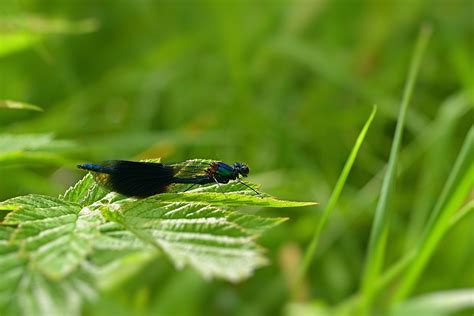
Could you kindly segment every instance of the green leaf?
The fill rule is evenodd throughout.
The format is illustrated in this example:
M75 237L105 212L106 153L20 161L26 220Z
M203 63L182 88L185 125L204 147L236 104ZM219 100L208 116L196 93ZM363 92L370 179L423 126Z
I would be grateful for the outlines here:
M282 220L276 218L274 223L255 220L249 215L245 217L234 217L230 213L212 205L179 202L169 203L161 203L152 198L142 200L137 201L127 200L114 203L108 207L118 210L122 214L119 223L132 232L140 239L155 246L169 256L178 268L189 265L197 270L205 277L221 277L233 281L237 281L250 276L254 269L268 262L263 256L263 251L255 242L255 232L264 230ZM246 226L252 226L251 230L244 228Z
M4 33L8 34L20 32L28 32L36 34L76 34L94 32L98 27L98 22L94 19L87 19L76 21L72 21L59 18L47 18L36 15L21 15L17 16L3 16L0 25L0 34Z
M48 315L52 316L71 315L81 315L82 300L94 300L97 296L96 290L93 285L94 283L90 276L84 273L79 272L69 276L60 282L52 282L39 273L27 272L22 278L17 291L18 294L17 303L23 315Z
M44 35L24 32L17 32L19 33L3 34L0 33L2 40L2 45L0 45L0 58L16 52L33 46L41 41Z
M30 104L22 102L15 101L9 100L0 100L0 108L17 109L27 110L38 111L43 111L43 109L42 108L35 105Z
M62 19L48 19L38 16L26 15L28 16L20 16L10 17L2 16L0 23L0 36L2 40L2 45L0 45L0 58L19 51L30 48L40 43L49 34L77 34L95 31L99 25L96 20L89 19L75 22Z
M262 193L263 199L241 183L231 183L220 186L210 185L197 188L189 193L173 193L161 194L144 199L127 198L121 195L107 190L97 184L90 173L57 198L43 195L31 195L16 197L0 203L0 209L8 212L0 226L0 271L7 281L0 283L0 306L10 314L45 315L79 314L81 300L95 297L95 287L111 288L137 272L148 262L161 254L167 257L179 268L190 266L207 278L217 277L236 282L249 277L255 269L267 263L263 248L256 243L258 235L286 220L282 218L266 218L234 211L232 207L239 206L293 207L311 205L315 203L282 201ZM25 137L23 144L16 144L22 148L34 148L41 145ZM173 190L186 189L175 186ZM230 193L214 192L224 190ZM63 308L71 308L66 313ZM45 137L44 144L50 140Z
M26 151L28 150L33 151L37 151L49 149L60 149L65 147L63 146L68 146L70 144L67 142L54 140L52 134L26 134L18 135L6 134L2 134L0 137L0 154L7 152Z
M287 218L267 218L254 215L244 214L236 212L227 212L225 215L229 221L238 225L251 234L258 235L262 234L265 231L274 227L287 220Z
M76 203L80 205L85 206L89 205L105 197L109 192L96 183L95 182L92 175L89 172L86 176L79 181L72 187L67 190L64 194L60 196L60 199L67 201Z
M140 239L131 231L124 229L124 225L113 222L107 222L100 227L101 234L97 238L94 243L94 247L102 252L107 250L111 251L144 250L152 250L153 246L145 242ZM121 217L119 214L113 218L117 220L121 219Z
M145 265L157 257L158 252L152 248L148 251L139 250L133 251L126 250L122 251L106 249L107 250L97 251L91 256L90 260L95 267L94 274L98 288L106 290L115 288L137 273L141 271Z
M2 277L2 282L0 282L0 313L4 307L8 305L13 298L15 294L14 290L17 286L26 268L27 259L19 257L18 246L10 244L9 241L11 235L14 230L12 228L4 226L0 226L0 274Z
M24 221L28 221L38 219L44 219L48 217L45 215L44 210L50 208L55 208L56 212L63 212L63 214L69 214L70 212L67 207L68 203L49 196L37 195L27 195L10 199L0 203L0 209L5 209L17 211L20 210L22 211L9 213L3 224L16 225Z
M71 148L72 142L60 140L55 140L51 134L25 134L21 135L1 134L0 137L0 161L2 167L18 164L26 164L30 165L34 163L38 163L48 165L57 165L62 166L72 163L64 157L59 153L65 150Z
M438 292L427 294L413 298L400 304L393 308L389 315L390 316L447 316L459 312L472 310L474 307L474 289L457 289L442 292Z
M319 203L313 202L301 202L280 200L267 196L261 197L257 196L252 191L247 191L236 193L218 193L214 192L204 193L166 193L157 195L152 198L158 202L186 201L191 202L203 202L214 205L233 206L251 206L274 207L282 208L287 207L297 207L317 205ZM250 192L254 195L246 195ZM229 186L222 186L227 189Z
M15 210L6 216L4 224L19 225L12 235L12 241L20 246L21 250L35 267L49 277L59 279L74 271L77 267L92 250L93 240L98 234L98 227L104 220L99 212L86 207L82 208L78 205L70 203L51 197L35 195L30 195L5 201L0 205L17 206Z
M0 226L0 273L2 276L2 282L0 282L0 314L5 315L17 315L21 313L23 315L79 315L81 303L83 299L92 300L97 296L93 279L91 278L90 274L83 271L79 271L65 278L61 283L53 282L37 271L29 268L27 264L28 260L20 255L18 247L9 241L15 229L4 226Z
M0 153L0 162L2 167L22 165L26 165L30 166L38 164L48 166L55 166L59 167L72 164L73 162L64 157L59 154L47 152L23 152L19 151L15 152Z

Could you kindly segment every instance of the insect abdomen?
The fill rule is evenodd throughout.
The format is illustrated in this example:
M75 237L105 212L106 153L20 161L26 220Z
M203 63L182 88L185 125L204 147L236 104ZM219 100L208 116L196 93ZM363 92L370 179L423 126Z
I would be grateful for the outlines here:
M77 166L78 168L86 170L91 171L102 173L110 174L114 171L113 170L112 168L101 165L95 164L91 164L87 163L85 164L81 164Z

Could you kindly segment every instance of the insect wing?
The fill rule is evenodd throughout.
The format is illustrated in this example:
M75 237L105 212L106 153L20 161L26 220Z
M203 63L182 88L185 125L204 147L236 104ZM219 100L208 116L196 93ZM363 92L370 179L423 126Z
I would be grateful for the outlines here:
M171 167L158 163L127 161L108 161L102 164L113 171L109 174L95 174L96 181L106 186L112 190L127 196L141 197L145 197L166 191L168 186L172 183L173 175L173 170Z
M210 160L195 159L197 160L189 160L169 165L174 169L174 177L179 178L189 178L202 177L207 175L206 171L210 168L210 164L214 161Z

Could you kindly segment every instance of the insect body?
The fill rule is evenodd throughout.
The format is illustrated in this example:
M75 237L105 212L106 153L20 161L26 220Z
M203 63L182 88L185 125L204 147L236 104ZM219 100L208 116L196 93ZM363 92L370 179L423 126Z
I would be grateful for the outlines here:
M171 184L192 184L188 190L195 185L202 185L212 183L228 183L231 179L240 182L255 192L260 196L260 194L247 184L240 181L240 177L247 177L249 170L248 166L243 163L236 163L229 165L219 161L205 162L192 160L174 164L166 164L150 162L143 162L120 160L113 160L98 164L91 164L87 163L78 165L78 168L94 172L96 181L114 191L127 196L140 197L146 197L157 194L166 192Z

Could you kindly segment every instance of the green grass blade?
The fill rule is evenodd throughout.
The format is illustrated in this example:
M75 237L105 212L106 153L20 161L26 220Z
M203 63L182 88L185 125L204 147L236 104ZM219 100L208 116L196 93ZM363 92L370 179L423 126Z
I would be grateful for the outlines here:
M9 100L0 100L0 108L14 109L27 110L38 111L42 112L43 110L41 107L34 105L22 102L15 101Z
M449 224L450 228L458 223L463 219L468 216L473 212L474 212L474 200L471 200L458 212L451 218Z
M393 264L382 273L374 285L375 292L382 291L392 284L396 280L400 279L400 277L409 267L413 263L417 253L417 249L413 248L410 251L405 253L403 257ZM446 233L456 225L463 219L469 215L474 211L474 200L471 200L450 218L447 230L443 233ZM357 293L336 307L338 308L347 308L351 310L356 306L361 298L361 293Z
M473 165L472 165L474 153L474 128L471 128L466 138L446 184L437 202L434 210L430 218L425 232L424 239L429 238L429 235L439 221L441 217L445 216L443 213L449 201L455 193L456 188L455 186L458 182L460 177L466 177L470 172L465 172L466 168L472 169ZM468 178L467 180L472 182L472 178Z
M474 306L474 289L470 288L460 289L438 292L431 293L416 297L393 308L388 315L391 316L408 316L431 315L451 315L459 313L462 311L470 312Z
M440 241L447 230L451 225L453 218L455 212L462 207L465 202L466 197L472 189L474 176L474 166L471 161L474 161L474 128L471 128L456 161L428 223L423 237L417 249L417 255L407 272L403 276L400 285L394 295L394 299L397 303L409 295L412 291L423 270Z
M338 201L347 179L350 172L370 126L375 116L377 108L374 107L368 119L364 125L348 158L341 173L334 189L331 195L327 205L317 226L311 242L306 251L300 268L299 275L300 280L303 278L312 262L320 237L321 233Z
M394 139L392 145L386 173L383 181L379 200L376 208L375 215L370 237L364 273L362 278L363 304L362 308L365 309L371 302L374 291L373 284L377 278L382 265L385 247L385 243L388 230L387 217L388 219L388 203L395 176L395 169L401 144L407 111L412 95L416 79L421 62L423 54L426 48L431 32L428 27L423 27L420 32L415 48L411 63L407 80L405 86L398 119Z

